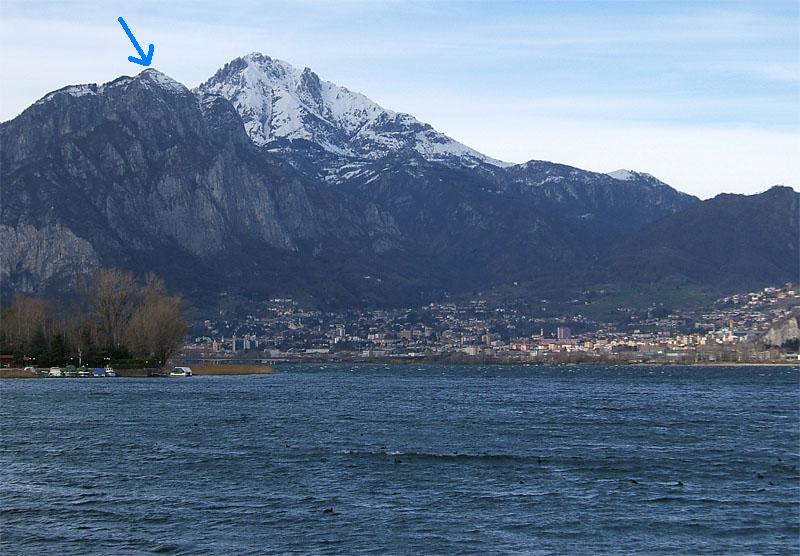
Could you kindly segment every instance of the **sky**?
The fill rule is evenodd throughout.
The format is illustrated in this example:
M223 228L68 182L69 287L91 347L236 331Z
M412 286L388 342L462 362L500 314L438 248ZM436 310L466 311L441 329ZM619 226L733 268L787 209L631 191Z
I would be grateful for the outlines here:
M154 2L0 0L0 121L12 118L46 93L69 84L103 82L142 70L126 58L136 54L116 19L122 15L141 44L155 44L153 66L190 87L200 84L228 61L254 51L314 70L320 77L366 95L386 108L409 113L484 154L507 161L549 160L601 172L623 168L647 172L685 192L708 198L722 192L754 194L778 183L800 189L800 1L502 1L471 2L386 0Z

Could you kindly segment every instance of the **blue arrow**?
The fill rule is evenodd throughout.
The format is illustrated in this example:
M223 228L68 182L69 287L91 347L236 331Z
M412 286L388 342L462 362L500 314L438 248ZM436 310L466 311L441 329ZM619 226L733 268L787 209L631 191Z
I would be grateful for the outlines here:
M141 58L136 58L132 56L128 57L129 61L144 66L149 66L151 63L154 51L154 45L150 43L147 55L145 54L126 23L122 17L119 17L118 20L128 37L139 54Z

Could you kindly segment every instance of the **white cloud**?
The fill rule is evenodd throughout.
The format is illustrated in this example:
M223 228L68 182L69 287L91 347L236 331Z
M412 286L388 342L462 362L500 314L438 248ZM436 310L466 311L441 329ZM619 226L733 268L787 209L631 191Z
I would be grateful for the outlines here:
M734 74L750 75L758 78L777 81L781 82L796 83L800 82L800 58L796 62L763 61L757 62L737 62L724 64L719 66L719 71Z

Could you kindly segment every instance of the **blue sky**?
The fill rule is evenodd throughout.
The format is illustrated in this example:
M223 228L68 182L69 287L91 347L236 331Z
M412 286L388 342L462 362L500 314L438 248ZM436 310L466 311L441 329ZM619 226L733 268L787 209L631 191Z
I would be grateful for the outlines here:
M0 14L3 83L0 87L0 119L9 119L47 92L70 83L103 82L140 70L126 59L133 50L115 18L123 16L142 43L155 43L154 67L193 87L233 58L256 50L314 70L323 78L361 92L387 108L408 112L459 140L491 156L516 162L532 159L552 160L603 172L623 168L648 171L680 189L706 198L720 192L758 192L777 182L800 188L800 1L777 2L579 1L535 2L452 2L352 0L281 2L18 2L2 0Z

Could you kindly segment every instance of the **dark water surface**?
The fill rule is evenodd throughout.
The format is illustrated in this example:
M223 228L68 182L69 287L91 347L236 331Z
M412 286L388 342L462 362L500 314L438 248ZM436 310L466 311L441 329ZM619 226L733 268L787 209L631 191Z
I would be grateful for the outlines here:
M0 380L1 455L0 461L0 552L5 554L168 553L457 553L797 554L800 549L800 372L797 368L401 367L305 367L283 367L271 376L170 379Z

